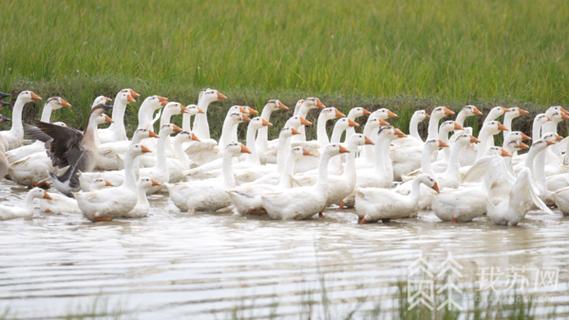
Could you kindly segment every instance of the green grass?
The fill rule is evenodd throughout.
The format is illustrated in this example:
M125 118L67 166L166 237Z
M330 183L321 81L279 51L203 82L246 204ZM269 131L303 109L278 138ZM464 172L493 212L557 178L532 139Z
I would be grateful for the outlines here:
M292 105L298 98L310 95L321 96L326 104L337 104L344 109L356 105L381 104L399 110L411 107L449 104L458 107L470 101L487 107L496 104L520 104L540 109L544 106L567 103L569 99L569 3L562 0L493 1L260 1L62 1L4 0L0 12L0 29L2 33L0 49L0 90L16 92L24 88L36 89L42 96L63 95L82 111L86 111L93 97L100 94L112 95L122 87L133 87L144 95L160 94L185 103L195 102L199 89L208 86L220 89L232 99L226 104L247 103L259 106L268 98L280 98ZM63 119L75 124L83 122L86 112L64 113ZM210 115L216 129L224 112ZM134 107L130 112L132 122L136 120Z

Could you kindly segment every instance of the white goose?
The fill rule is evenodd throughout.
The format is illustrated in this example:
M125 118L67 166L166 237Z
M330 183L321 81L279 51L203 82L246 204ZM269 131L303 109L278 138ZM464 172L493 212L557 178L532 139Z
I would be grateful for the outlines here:
M160 188L162 185L159 181L152 179L148 177L141 177L138 182L136 188L137 198L137 202L135 206L132 210L127 213L124 213L117 217L122 218L139 218L146 217L150 210L150 205L147 197L147 193L152 189Z
M343 153L350 152L346 148L338 144L330 144L325 149L321 155L319 169L319 177L317 182L314 186L300 187L262 194L262 199L263 207L266 211L269 217L273 219L286 220L294 219L297 220L307 219L321 212L325 209L327 200L328 178L328 164L331 157Z
M366 109L362 107L357 107L350 109L349 114L348 112L347 118L355 122L358 118L365 116L370 116L371 112ZM346 129L346 137L345 141L348 141L349 137L356 133L355 129L354 127L350 127Z
M392 162L389 151L389 146L392 141L398 138L402 138L406 136L400 130L390 126L380 127L375 143L375 163L374 168L358 167L357 174L357 187L373 187L388 188L392 186L394 180Z
M266 162L264 156L267 152L269 147L268 144L268 127L264 127L259 129L257 134L256 141L256 148L262 163ZM260 118L267 120L266 121L270 122L270 118L273 112L279 110L287 111L290 109L284 103L277 99L272 99L267 101L261 112Z
M87 192L80 192L73 194L81 211L85 217L92 221L109 221L116 217L120 216L129 212L136 206L137 202L136 181L134 169L134 160L144 153L152 152L143 145L138 144L131 147L125 158L125 167L124 172L125 180L123 184L117 187L113 187Z
M12 125L10 131L0 131L0 140L1 146L3 151L8 151L12 149L16 148L22 145L24 137L24 129L22 119L22 114L24 106L28 103L33 102L39 102L42 98L32 91L27 90L21 92L18 96L13 107L12 114Z
M220 102L226 100L227 98L225 95L217 90L208 88L209 89L202 90L199 95L197 105L204 112L196 114L194 121L193 127L193 131L198 137L202 142L210 138L210 134L209 125L207 119L207 114L209 105L214 102Z
M199 113L204 113L204 111L196 105L195 104L191 104L186 106L186 111L187 112L183 113L182 128L185 131L191 132L192 130L191 125L191 121L192 117Z
M302 99L297 102L294 112L293 116L300 116L306 118L309 111L316 109L325 109L326 107L319 98L313 97ZM293 137L293 141L297 141L306 142L306 137L305 128L302 124L297 130L301 133Z
M50 199L49 194L45 190L38 188L32 188L26 195L23 201L23 205L12 206L0 205L0 221L5 220L21 218L32 218L33 214L33 203L35 198L41 198Z
M105 129L98 129L97 134L100 143L116 141L127 140L126 129L124 123L124 117L128 103L135 102L140 95L132 89L123 89L117 93L115 98L111 117L113 121L109 127Z
M154 112L158 110L164 106L168 103L168 99L161 96L154 95L148 97L144 100L139 108L137 118L138 116L138 122L137 129L153 130L154 118Z

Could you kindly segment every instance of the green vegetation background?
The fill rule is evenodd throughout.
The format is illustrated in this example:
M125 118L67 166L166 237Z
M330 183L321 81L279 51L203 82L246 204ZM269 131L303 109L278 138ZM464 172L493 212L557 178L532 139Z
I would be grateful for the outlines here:
M543 110L545 106L569 103L569 2L564 0L446 1L305 1L301 0L281 1L179 1L3 0L0 12L0 90L16 93L23 88L35 89L41 96L63 95L74 105L73 112L64 111L54 116L79 126L85 121L88 108L95 95L104 94L112 97L122 87L132 87L144 95L159 94L187 104L195 102L199 89L206 87L217 88L232 98L224 105L218 104L210 110L210 126L218 132L227 104L249 103L261 108L267 98L279 98L291 106L302 96L319 96L328 105L336 105L344 110L354 106L386 106L402 114L400 124L405 130L409 114L413 109L445 104L458 108L468 102L487 107L498 104L524 106L533 110ZM128 110L130 127L136 123L136 104Z

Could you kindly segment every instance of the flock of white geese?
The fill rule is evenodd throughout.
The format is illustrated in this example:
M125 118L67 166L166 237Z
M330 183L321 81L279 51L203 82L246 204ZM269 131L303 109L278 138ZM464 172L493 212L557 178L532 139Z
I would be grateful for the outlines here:
M517 225L529 211L538 209L554 215L550 208L556 206L563 213L569 213L569 144L557 134L559 122L569 119L569 112L560 106L553 106L534 118L531 137L512 128L513 119L529 115L528 111L518 107L494 107L487 114L476 138L471 127L464 127L465 118L484 116L475 105L464 106L454 120L443 120L456 114L446 106L435 107L429 115L424 109L415 111L410 121L409 135L390 125L389 120L398 116L386 108L370 111L360 107L351 109L347 115L334 107L326 107L318 98L310 97L297 101L293 113L275 139L269 139L270 116L274 112L288 112L288 107L279 100L269 100L259 114L253 107L238 105L230 107L223 122L219 142L211 139L207 115L209 105L228 98L213 88L200 92L197 104L185 105L154 95L144 99L138 110L138 125L129 141L123 121L128 104L136 101L140 95L132 89L123 89L112 99L102 96L95 98L84 131L68 127L63 122L51 122L52 112L62 108L70 108L72 104L60 97L48 98L44 106L40 121L24 125L22 115L25 105L43 99L32 91L22 91L16 98L10 120L0 115L0 121L11 121L11 130L0 132L0 175L19 184L31 187L20 206L0 205L0 219L30 218L39 214L81 213L90 221L107 221L117 218L137 218L146 216L151 208L147 195L157 193L167 194L171 202L183 212L233 212L240 215L260 215L275 219L309 219L322 215L327 207L353 208L361 223L416 217L421 210L432 210L441 221L466 222L485 215L487 221L502 225ZM306 132L313 124L305 118L313 110L318 113L315 140L306 140ZM238 142L238 126L247 124L245 145ZM428 119L428 136L420 137L418 125ZM182 128L172 123L172 118L182 114ZM494 135L502 135L503 146L495 146ZM358 118L368 117L360 134ZM331 135L327 131L328 123L335 121ZM104 113L112 107L112 118ZM104 123L111 124L106 128L97 128Z

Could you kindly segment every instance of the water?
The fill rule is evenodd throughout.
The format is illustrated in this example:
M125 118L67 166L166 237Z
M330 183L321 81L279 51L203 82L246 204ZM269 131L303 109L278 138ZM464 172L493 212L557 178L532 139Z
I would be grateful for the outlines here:
M533 211L521 226L515 228L495 227L482 221L459 225L439 222L432 213L424 213L416 220L402 220L386 224L357 225L355 215L349 211L330 211L320 220L283 222L240 217L229 214L198 214L190 216L179 213L164 196L152 196L152 215L144 219L92 224L78 215L43 216L29 220L0 221L0 314L6 310L11 317L39 319L54 318L72 314L115 313L134 318L199 318L264 317L273 314L298 318L300 312L312 312L319 317L329 311L338 317L355 309L364 312L379 303L383 311L395 308L393 294L397 292L396 281L406 281L411 263L422 254L433 264L440 263L448 253L463 267L460 285L477 288L481 281L480 270L515 267L559 269L558 283L540 286L528 291L535 297L547 298L537 312L555 311L565 313L569 307L569 219ZM5 184L0 190L5 200L16 204L26 191ZM322 287L329 301L327 309L322 306Z

